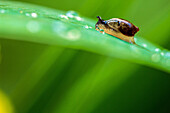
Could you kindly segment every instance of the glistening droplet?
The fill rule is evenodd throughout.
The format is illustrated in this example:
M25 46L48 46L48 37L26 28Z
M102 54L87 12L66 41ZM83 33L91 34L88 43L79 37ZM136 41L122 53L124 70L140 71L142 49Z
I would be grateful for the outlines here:
M80 31L75 29L68 31L67 35L67 39L75 41L73 40L75 40L79 39L81 35Z
M67 17L72 18L76 16L79 16L77 12L73 11L68 11L66 14Z
M92 27L87 25L85 25L84 28L88 29L92 29Z
M65 15L60 15L60 18L63 18L68 20L69 18Z
M26 27L28 30L29 31L32 33L35 33L39 31L40 30L40 26L38 22L34 21L31 21L29 22L28 23L26 26Z
M6 10L2 9L1 8L0 13L5 13L5 11Z
M158 48L156 48L155 51L158 52L161 50Z
M147 45L145 44L141 44L144 46L142 47L147 47Z
M153 54L151 57L152 61L155 62L159 62L161 58L160 55L161 54Z
M79 21L83 21L83 19L81 17L77 16L74 18Z
M37 18L38 14L37 16L37 13L31 13L31 15L33 18Z

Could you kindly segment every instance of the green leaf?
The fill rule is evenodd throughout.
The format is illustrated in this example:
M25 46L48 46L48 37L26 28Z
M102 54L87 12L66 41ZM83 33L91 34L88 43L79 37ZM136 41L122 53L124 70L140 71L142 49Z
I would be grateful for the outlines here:
M7 39L19 40L40 43L45 44L62 46L64 47L78 49L92 52L112 57L115 57L137 63L146 65L167 71L168 73L170 70L170 55L169 51L162 48L158 46L156 46L149 42L139 37L135 37L136 42L139 46L134 45L123 41L118 39L117 38L106 34L102 34L95 30L94 25L95 25L95 21L81 16L77 14L77 13L73 11L65 12L61 11L33 5L14 2L0 2L0 17L1 15L0 22L0 37Z
M0 1L0 39L1 51L0 56L1 60L0 69L0 87L8 96L12 101L14 107L17 113L36 113L37 108L39 113L91 113L112 91L114 92L118 87L121 84L139 68L139 64L148 66L162 70L166 72L170 72L170 52L162 47L155 45L140 37L135 37L136 42L139 46L134 45L118 39L107 34L102 34L95 30L94 26L97 21L86 18L73 11L68 11L68 12L56 10L44 7L16 2L4 2ZM150 101L156 101L163 97L163 91L169 88L167 84L170 82L165 77L160 83L160 76L150 76L150 78L146 75L142 75L144 70L142 68L141 73L139 86L143 87L143 85L148 88L141 91L142 93L138 98L142 97L146 93ZM158 99L153 99L148 96L154 92L148 93L148 89L154 86ZM162 90L158 92L153 84L162 85ZM136 104L135 97L134 100L129 99L128 102L132 101ZM118 109L123 109L120 105ZM148 108L147 104L144 108ZM146 104L144 100L143 104ZM128 106L130 110L132 108Z

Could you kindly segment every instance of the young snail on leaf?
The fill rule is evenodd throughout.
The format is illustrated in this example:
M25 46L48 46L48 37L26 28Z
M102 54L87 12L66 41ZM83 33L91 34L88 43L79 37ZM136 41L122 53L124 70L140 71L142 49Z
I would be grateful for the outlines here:
M126 20L118 18L113 18L108 20L104 20L99 16L97 16L98 20L98 21L95 26L95 29L98 31L103 32L100 30L102 30L106 33L110 35L114 36L120 39L133 44L136 44L134 40L134 36L139 30L139 28L138 27L134 25L130 22Z

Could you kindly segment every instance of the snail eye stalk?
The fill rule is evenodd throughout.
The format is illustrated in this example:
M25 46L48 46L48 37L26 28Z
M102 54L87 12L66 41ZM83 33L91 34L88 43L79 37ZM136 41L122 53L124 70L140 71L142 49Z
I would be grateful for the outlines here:
M97 21L103 24L107 23L99 16L96 17L100 20Z
M120 26L120 22L118 20L118 26Z
M101 17L99 16L96 17L101 21L102 21Z

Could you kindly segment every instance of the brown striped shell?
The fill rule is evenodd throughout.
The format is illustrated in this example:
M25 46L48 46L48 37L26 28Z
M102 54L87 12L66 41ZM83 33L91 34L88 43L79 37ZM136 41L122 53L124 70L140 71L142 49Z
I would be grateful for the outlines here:
M98 16L97 18L99 19L95 26L96 30L100 30L101 29L106 33L116 37L123 40L131 43L135 43L134 40L134 36L139 30L139 28L138 27L134 25L130 22L126 20L118 18L114 18L104 21L106 20L100 19L102 18Z

